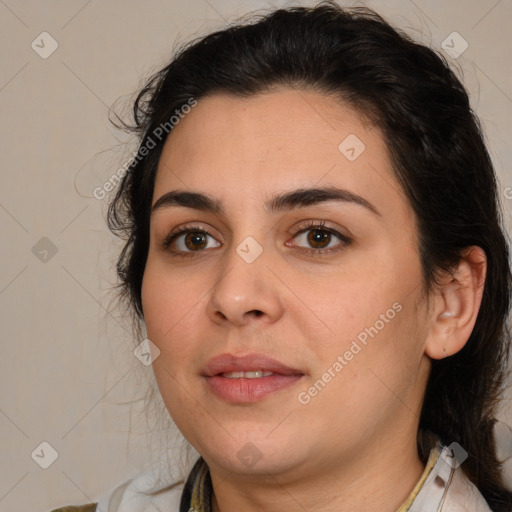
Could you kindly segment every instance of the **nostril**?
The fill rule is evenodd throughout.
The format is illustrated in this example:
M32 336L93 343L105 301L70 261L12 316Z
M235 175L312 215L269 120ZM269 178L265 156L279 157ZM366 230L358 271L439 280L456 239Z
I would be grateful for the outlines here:
M264 315L264 313L260 310L252 310L250 311L249 311L245 314L254 315L255 317L259 317ZM220 311L216 311L215 314L216 317L222 320L227 320L228 318L227 316Z

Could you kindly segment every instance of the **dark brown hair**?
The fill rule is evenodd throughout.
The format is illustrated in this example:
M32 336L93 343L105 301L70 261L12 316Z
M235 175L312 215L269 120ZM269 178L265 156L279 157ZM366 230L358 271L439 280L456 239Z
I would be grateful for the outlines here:
M313 8L297 7L277 10L192 41L180 49L169 64L153 76L139 94L133 106L134 121L132 129L140 135L140 148L147 147L156 130L193 97L198 102L203 96L221 92L237 96L250 96L280 85L313 89L336 96L370 118L384 133L395 174L416 214L425 291L433 290L440 270L450 271L459 260L464 249L475 244L486 252L488 268L482 303L473 332L464 348L452 357L433 361L420 418L420 430L435 432L445 444L458 443L470 454L462 467L495 512L511 512L512 494L504 488L494 443L493 430L498 401L501 395L509 352L509 335L506 322L509 309L511 282L508 247L502 226L494 169L484 142L479 122L472 110L465 89L441 55L393 28L375 12L362 8L344 9L329 0ZM117 268L124 296L142 319L141 286L148 251L150 210L157 166L166 137L162 137L151 151L133 162L109 208L109 227L127 239L119 259Z

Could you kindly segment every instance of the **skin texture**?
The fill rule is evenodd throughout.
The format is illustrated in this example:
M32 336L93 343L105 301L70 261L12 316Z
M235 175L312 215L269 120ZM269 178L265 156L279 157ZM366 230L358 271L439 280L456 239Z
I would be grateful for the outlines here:
M223 214L179 206L156 209L151 218L151 241L141 292L148 338L161 350L152 365L165 405L182 433L208 463L214 488L214 511L252 510L395 511L407 497L425 469L415 450L419 413L432 359L449 356L461 349L471 333L479 307L485 274L485 254L478 248L470 248L457 270L459 284L446 275L427 304L423 290L415 215L394 176L381 132L348 106L319 92L281 88L245 99L220 94L200 99L197 106L174 128L165 145L157 174L152 204L170 190L202 192L222 203ZM228 403L210 392L201 373L210 357L223 353L241 355L261 352L305 373L299 382L252 403ZM334 186L364 197L380 214L353 202L331 201L271 213L262 205L275 195L295 189ZM334 363L343 356L360 333L383 322L381 314L388 320L357 354L332 377ZM169 233L189 226L210 231L199 251L181 235L166 249L162 243ZM348 244L324 231L325 245L314 243L308 223L316 225L321 222L352 240ZM364 151L352 162L338 146L352 133L366 145ZM235 249L250 235L264 251L250 264ZM331 380L306 404L299 402L298 394L306 391L331 368ZM262 457L250 467L238 456L242 449ZM324 246L337 250L327 253L314 253ZM385 316L395 303L395 316Z

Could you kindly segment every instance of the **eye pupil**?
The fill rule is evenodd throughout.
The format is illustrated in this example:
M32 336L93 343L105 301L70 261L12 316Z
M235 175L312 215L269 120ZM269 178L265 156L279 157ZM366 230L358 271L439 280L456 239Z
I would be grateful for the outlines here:
M204 248L207 244L206 236L200 232L189 232L186 236L184 241L187 247L187 249L194 250L200 249Z
M322 248L328 245L330 241L331 234L325 230L319 229L314 229L316 230L311 230L308 236L308 242L313 246L318 248L318 247ZM317 245L320 244L320 246Z

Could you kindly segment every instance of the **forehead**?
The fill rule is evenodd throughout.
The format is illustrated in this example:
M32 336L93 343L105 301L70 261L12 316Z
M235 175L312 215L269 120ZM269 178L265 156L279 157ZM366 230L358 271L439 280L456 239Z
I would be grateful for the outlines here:
M217 94L199 99L197 105L179 121L168 137L161 156L155 184L154 199L173 188L202 190L227 201L242 194L248 203L257 195L263 200L265 194L290 188L332 185L350 189L355 193L367 196L370 202L379 203L389 195L405 199L391 169L386 145L380 130L368 122L356 110L338 100L315 91L282 88L271 92L244 98L223 94Z
M371 143L375 144L380 138L380 133L372 133L377 130L352 108L331 97L309 90L278 89L272 92L244 98L225 94L216 94L199 99L196 107L183 117L171 132L165 145L164 154L178 146L180 151L187 151L187 157L194 160L203 156L199 149L208 151L208 156L224 157L246 160L250 157L278 157L277 152L283 153L288 158L301 158L304 154L313 153L317 155L319 151L332 152L333 148L337 157L338 145L348 134L359 134L360 138L368 140L371 133ZM381 146L385 148L384 141L380 140ZM257 149L258 155L253 154Z

